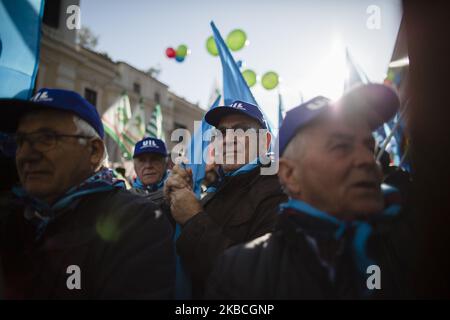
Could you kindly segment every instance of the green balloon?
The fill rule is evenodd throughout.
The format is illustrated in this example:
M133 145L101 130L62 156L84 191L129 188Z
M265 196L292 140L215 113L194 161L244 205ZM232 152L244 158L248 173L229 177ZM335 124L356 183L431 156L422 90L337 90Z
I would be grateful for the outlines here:
M261 80L262 85L265 89L270 90L276 88L279 82L279 78L278 74L272 71L271 71L264 74Z
M388 72L387 79L391 80L392 81L394 80L395 76L395 75L394 71L390 70Z
M242 72L243 77L245 80L248 86L251 87L255 85L256 83L257 78L256 73L252 70L248 69Z
M207 39L206 43L206 47L208 52L213 56L217 56L219 55L217 47L213 36L211 36Z
M176 56L185 58L188 52L188 47L185 45L179 45L176 51Z
M237 51L243 48L245 45L247 39L247 35L246 34L243 30L239 29L235 29L228 34L226 41L228 47L233 51Z

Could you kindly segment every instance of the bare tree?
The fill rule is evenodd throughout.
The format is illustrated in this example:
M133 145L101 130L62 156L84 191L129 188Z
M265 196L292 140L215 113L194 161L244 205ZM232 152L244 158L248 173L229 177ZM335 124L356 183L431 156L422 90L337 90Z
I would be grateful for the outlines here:
M92 32L88 27L82 26L82 28L78 31L77 36L77 42L80 46L93 50L97 46L99 37Z
M161 71L161 67L159 64L155 67L153 66L149 68L146 72L149 76L156 79L160 74L162 70Z

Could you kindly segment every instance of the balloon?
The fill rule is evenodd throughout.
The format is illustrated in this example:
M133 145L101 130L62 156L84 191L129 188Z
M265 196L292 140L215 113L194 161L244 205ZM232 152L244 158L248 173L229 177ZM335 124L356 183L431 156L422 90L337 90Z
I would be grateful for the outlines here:
M388 72L387 79L391 80L392 81L394 80L395 76L395 75L394 71L390 70Z
M228 47L233 51L237 51L243 48L245 45L247 38L246 34L243 30L239 29L235 29L228 34L226 41Z
M248 86L251 87L255 85L256 83L256 73L252 70L248 69L244 71L243 70L242 74Z
M402 80L402 76L400 72L398 72L395 76L393 82L396 86L400 86L401 80Z
M176 51L176 55L177 57L181 57L185 58L188 53L188 47L185 45L179 45Z
M184 61L185 59L185 57L177 56L176 55L175 60L180 63Z
M166 49L166 56L169 58L175 58L176 54L176 51L171 47L170 47Z
M272 89L276 88L279 82L279 78L278 74L272 71L268 72L266 72L263 76L261 82L263 87L268 90L272 90Z
M213 56L218 56L218 50L213 36L211 36L207 39L206 43L206 47L208 52Z

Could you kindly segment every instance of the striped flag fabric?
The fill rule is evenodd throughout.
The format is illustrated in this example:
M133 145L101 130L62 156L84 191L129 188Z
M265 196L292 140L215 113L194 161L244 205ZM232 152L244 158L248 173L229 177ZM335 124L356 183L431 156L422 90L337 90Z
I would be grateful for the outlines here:
M123 136L123 143L127 146L127 150L133 151L136 143L144 137L145 133L145 111L143 101L141 97L138 104L135 108L131 118L128 122L124 131Z
M127 94L123 93L119 99L103 114L102 119L105 131L118 145L121 151L122 157L128 160L132 159L132 150L124 143L124 139L123 134L131 117L131 110L129 98Z
M151 137L163 140L165 143L165 137L163 129L163 118L161 110L161 106L158 104L153 111L149 122L146 127L145 132L145 137Z

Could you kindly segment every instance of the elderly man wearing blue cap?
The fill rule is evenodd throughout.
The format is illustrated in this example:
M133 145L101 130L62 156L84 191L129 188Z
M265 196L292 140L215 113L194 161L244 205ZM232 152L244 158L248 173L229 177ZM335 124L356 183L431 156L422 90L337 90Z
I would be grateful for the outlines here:
M136 143L133 156L134 164L134 169L137 176L134 182L132 191L144 195L149 199L157 204L161 204L164 200L163 187L166 180L169 174L167 167L167 150L164 141L156 138L149 137L141 140Z
M5 297L13 299L57 299L148 298L171 298L174 279L174 254L171 239L172 230L168 221L154 204L125 190L123 182L115 179L111 171L101 165L107 155L103 140L104 129L96 109L77 93L65 90L43 88L29 101L6 99L0 100L0 131L12 133L16 143L16 163L21 185L12 190L11 200L2 211L0 223L0 254L4 275Z
M370 84L354 88L335 103L324 97L317 97L287 112L279 133L278 139L280 159L278 177L290 200L280 206L277 230L247 244L230 249L220 258L211 276L207 298L238 299L309 299L374 298L378 297L393 298L405 297L407 289L402 282L402 269L400 265L393 239L398 226L400 205L397 191L392 188L382 184L382 175L374 155L375 145L372 132L395 114L399 106L398 96L391 89L382 85Z
M224 163L217 163L220 176L219 182L200 202L196 199L191 187L191 179L189 172L179 167L175 167L166 183L165 189L167 197L170 201L172 215L178 223L182 225L181 234L177 241L177 250L192 279L193 297L197 298L202 297L206 278L216 258L227 248L236 244L245 242L260 236L272 230L276 216L276 209L286 198L282 191L276 175L261 175L261 164L256 153L249 148L250 140L240 141L232 136L241 128L241 132L251 130L262 130L267 138L266 122L260 110L257 106L241 101L236 101L230 105L218 107L211 110L205 115L205 120L225 135L222 141ZM267 152L268 145L262 151ZM236 161L240 156L243 161ZM266 143L271 143L269 138Z

